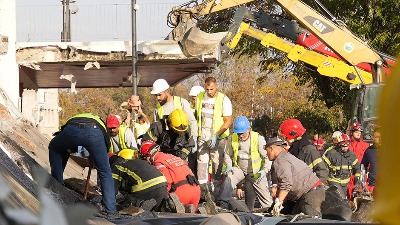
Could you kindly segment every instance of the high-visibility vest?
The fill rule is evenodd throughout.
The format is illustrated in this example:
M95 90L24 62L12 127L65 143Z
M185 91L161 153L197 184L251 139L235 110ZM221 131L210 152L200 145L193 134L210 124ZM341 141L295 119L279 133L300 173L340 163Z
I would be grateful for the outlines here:
M104 129L105 131L106 129L105 123L101 120L101 118L100 117L94 114L90 113L82 113L84 114L79 114L74 116L70 118L67 122L67 124L69 120L79 118L83 118L83 119L87 118L96 120Z
M223 114L223 108L222 110L223 104L223 100L225 96L223 93L217 92L217 95L214 107L213 116L213 123L212 127L214 132L217 132L224 123ZM201 120L202 114L202 110L201 112L202 106L202 102L204 98L205 92L202 92L198 94L196 101L196 108L198 127L199 131L197 136L201 136L202 118ZM219 138L219 139L223 139L229 135L229 127Z
M127 128L129 128L125 125L120 125L118 129L119 133L118 131L120 146L121 146L121 150L124 149L128 149L127 145L126 147L125 138L125 134ZM110 153L114 153L114 149L113 144L111 144L109 151ZM112 141L110 142L112 143Z
M251 144L250 145L250 152L252 163L252 167L253 173L255 178L257 178L261 175L256 172L260 171L260 170L264 163L263 162L260 152L259 153L258 138L259 134L256 132L251 131L250 136L250 140ZM234 166L238 166L238 161L239 141L238 134L234 133L232 135L232 141L231 139L233 154L233 159L232 161Z
M182 106L181 97L177 96L173 96L174 110L177 109L182 109ZM164 111L163 106L160 105L160 103L157 103L157 108L158 116L160 120L163 119L164 115Z

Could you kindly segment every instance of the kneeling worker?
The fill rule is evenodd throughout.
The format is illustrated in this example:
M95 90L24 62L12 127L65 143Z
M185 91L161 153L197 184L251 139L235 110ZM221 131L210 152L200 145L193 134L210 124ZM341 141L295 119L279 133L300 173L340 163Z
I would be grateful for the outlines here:
M321 181L303 161L290 154L287 153L282 146L285 143L280 139L275 137L269 139L265 147L266 149L269 160L273 161L272 168L272 175L273 181L272 196L276 196L272 213L275 216L279 216L282 205L285 200L295 201L295 205L292 211L293 214L303 213L310 216L321 216L321 204L325 199L325 191ZM280 185L277 191L275 184Z
M158 169L163 173L167 180L168 184L168 190L172 198L174 192L177 197L178 197L180 202L186 207L193 205L196 211L200 198L200 187L198 186L198 182L194 175L188 166L187 162L178 157L173 155L160 152L160 146L152 141L143 141L140 151L141 157ZM186 209L178 209L178 206L175 202L175 206L177 207L176 211L180 213L184 213Z
M146 162L137 158L139 157L137 151L125 149L120 151L118 155L109 153L109 160L112 171L112 176L114 180L115 195L119 191L126 197L124 202L137 207L141 207L146 210L154 211L158 211L164 200L168 198L167 185L167 181L163 174L157 169ZM154 199L155 200L154 204L146 204L146 201Z

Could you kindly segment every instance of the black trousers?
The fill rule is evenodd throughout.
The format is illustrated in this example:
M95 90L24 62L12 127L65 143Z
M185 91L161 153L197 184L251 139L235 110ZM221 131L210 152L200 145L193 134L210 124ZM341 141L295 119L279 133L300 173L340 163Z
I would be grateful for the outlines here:
M318 189L312 189L301 197L301 198L297 200L295 206L294 206L292 214L304 213L304 214L315 217L320 217L322 216L321 209L321 205L322 203L325 199L325 190L322 188Z

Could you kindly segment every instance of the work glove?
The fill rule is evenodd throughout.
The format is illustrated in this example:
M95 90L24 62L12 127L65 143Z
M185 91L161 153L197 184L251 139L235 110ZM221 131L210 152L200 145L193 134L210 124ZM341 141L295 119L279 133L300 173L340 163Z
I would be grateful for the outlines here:
M193 136L194 144L195 144L194 147L193 147L191 152L193 153L197 152L198 148L198 143L197 145L198 140L198 137L197 136Z
M278 217L280 216L280 212L282 208L283 210L283 205L282 207L283 202L282 202L277 198L275 198L274 205L272 211L273 212L271 212L274 217Z
M211 138L211 141L209 147L210 149L214 149L216 147L219 136L216 134Z
M260 174L259 179L258 177L257 182L259 182L264 179L266 178L266 172L264 170L260 170L257 174Z
M232 172L232 164L226 164L226 166L225 175L227 175L231 170Z

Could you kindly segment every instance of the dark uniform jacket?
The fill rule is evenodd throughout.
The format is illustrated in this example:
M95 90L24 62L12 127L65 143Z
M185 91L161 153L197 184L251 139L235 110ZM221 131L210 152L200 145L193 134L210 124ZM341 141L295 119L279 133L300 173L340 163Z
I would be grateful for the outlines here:
M189 129L183 134L177 134L172 130L167 127L164 121L157 121L152 123L148 131L143 135L142 142L145 140L151 140L157 143L160 147L162 152L174 155L186 160L188 156L192 149L195 145L193 138L191 137Z
M338 149L333 149L335 150L328 151L323 157L328 166L329 172L328 183L337 183L342 186L346 186L350 181L351 174L358 178L360 175L360 164L354 152L349 149L346 153Z
M314 146L312 146L308 139L306 134L304 134L300 140L295 141L292 145L289 150L289 154L290 153L307 164L313 172L315 172L318 178L325 184L327 183L328 173L327 167L326 166L322 158L320 153L316 150Z
M375 186L375 184L377 173L378 165L377 167L378 162L377 155L377 149L375 145L372 145L365 151L361 164L363 164L366 171L368 171L368 185L371 186Z
M167 192L166 188L168 184L166 179L162 173L156 168L149 164L147 161L138 159L126 160L121 157L117 156L112 156L110 159L110 163L112 171L112 176L114 180L114 184L116 195L119 191L131 194L137 193L150 192L151 191L164 186L166 194L167 197Z

